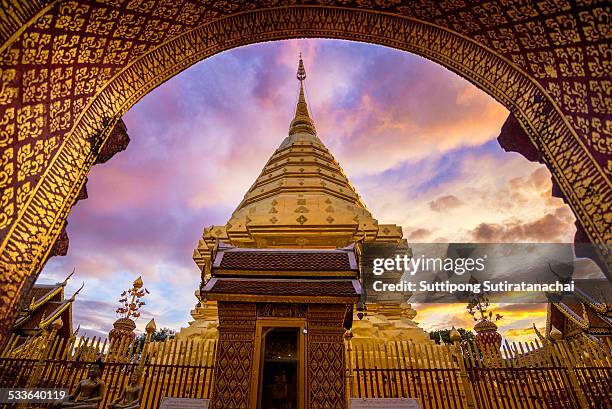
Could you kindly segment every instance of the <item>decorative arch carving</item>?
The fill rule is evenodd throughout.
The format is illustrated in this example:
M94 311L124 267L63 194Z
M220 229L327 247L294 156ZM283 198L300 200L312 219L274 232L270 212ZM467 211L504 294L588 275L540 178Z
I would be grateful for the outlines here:
M0 47L0 243L2 270L0 278L0 327L8 328L17 298L28 278L37 275L62 230L69 210L83 188L89 168L103 156L109 137L124 112L155 87L196 62L230 48L258 42L300 37L324 37L369 42L420 54L461 75L495 98L510 110L552 174L555 183L563 193L589 239L599 247L599 258L609 265L609 244L612 236L611 192L610 97L608 33L609 9L604 2L526 2L519 0L468 3L461 0L406 2L392 0L330 1L212 1L208 2L161 0L56 1L49 4L13 0L1 14Z

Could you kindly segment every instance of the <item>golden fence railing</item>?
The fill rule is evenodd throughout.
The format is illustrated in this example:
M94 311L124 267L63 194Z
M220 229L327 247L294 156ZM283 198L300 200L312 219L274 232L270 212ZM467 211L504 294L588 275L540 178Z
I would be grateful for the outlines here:
M350 396L356 398L389 398L410 397L419 399L423 407L444 409L467 408L458 364L452 346L425 345L402 341L384 343L352 343L347 348L347 361L349 376L348 388Z
M347 342L346 356L347 366L347 390L350 398L417 398L423 408L440 409L468 408L499 409L579 409L584 408L595 409L612 408L612 342L608 339L599 341L584 338L571 341L515 343L505 343L499 348L479 348L475 342L450 345L420 344L404 341L373 343L352 340Z
M141 408L158 408L162 397L199 398L211 398L214 373L214 364L216 349L216 340L191 340L181 341L173 339L157 342L122 342L109 344L96 337L67 340L49 336L28 339L19 345L15 343L16 339L11 339L0 355L0 388L61 388L73 391L79 381L86 378L89 365L99 358L105 363L101 378L107 386L106 396L100 407L104 407L115 400L128 383L132 373L138 366L142 372L142 388ZM51 405L39 405L36 407L50 407Z
M598 341L582 338L570 341L514 343L503 343L501 348L479 348L476 343L432 344L416 344L404 341L371 343L356 340L348 341L346 351L347 395L351 398L417 398L424 409L532 409L593 409L612 408L612 340L606 339ZM0 354L0 388L22 387L63 388L73 391L76 383L86 378L88 365L100 357L104 363L103 378L108 388L102 407L116 399L128 383L132 372L139 367L143 371L141 409L158 408L162 397L210 398L212 394L216 348L216 340L169 340L157 342L120 342L115 344L96 338L61 339L52 333L41 337L28 339L24 342L13 337Z

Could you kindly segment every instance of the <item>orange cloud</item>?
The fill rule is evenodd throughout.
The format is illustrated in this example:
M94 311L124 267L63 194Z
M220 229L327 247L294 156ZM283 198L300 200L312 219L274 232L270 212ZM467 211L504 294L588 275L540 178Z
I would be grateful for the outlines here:
M522 338L534 339L536 336L535 332L533 328L534 327L526 327L528 328L516 329L511 329L507 331L506 332L506 336L512 338L516 339L519 338L524 339ZM542 333L546 332L545 331L545 327L542 327L537 329Z
M533 322L538 327L544 327L546 320L546 304L491 304L491 310L504 316L501 320L496 322L500 334L508 341L514 342L519 341L531 341L536 337L531 326ZM414 304L417 314L416 320L425 330L430 331L441 329L447 329L453 326L473 331L475 322L466 311L466 304L457 303L455 304Z

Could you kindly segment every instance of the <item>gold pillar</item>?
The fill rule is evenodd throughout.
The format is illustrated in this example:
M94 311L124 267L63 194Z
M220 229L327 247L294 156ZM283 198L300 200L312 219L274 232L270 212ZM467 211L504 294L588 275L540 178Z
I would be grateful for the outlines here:
M218 305L219 317L219 337L215 368L215 384L210 408L217 409L243 409L249 407L250 388L258 385L251 386L249 381L253 365L256 316L256 303L231 302L219 301Z

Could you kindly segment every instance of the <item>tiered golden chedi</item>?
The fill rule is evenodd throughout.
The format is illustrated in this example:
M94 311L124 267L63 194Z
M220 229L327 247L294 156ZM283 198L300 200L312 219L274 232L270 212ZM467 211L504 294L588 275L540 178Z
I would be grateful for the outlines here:
M367 208L334 157L319 138L307 108L304 93L303 81L305 73L301 58L297 72L300 86L296 111L287 136L273 154L226 224L206 227L192 257L202 272L202 284L210 278L212 261L219 241L237 247L260 248L287 248L326 249L343 247L356 243L368 243L385 249L386 253L404 253L409 250L402 233L402 228L394 224L379 224ZM382 299L379 303L368 304L368 310L361 320L355 319L353 329L354 339L410 339L416 341L425 341L429 339L427 334L411 320L417 313L400 299ZM216 337L218 321L216 303L203 299L198 289L196 295L200 301L192 312L194 321L180 331L179 337ZM367 270L366 263L361 263L362 274L371 275Z

